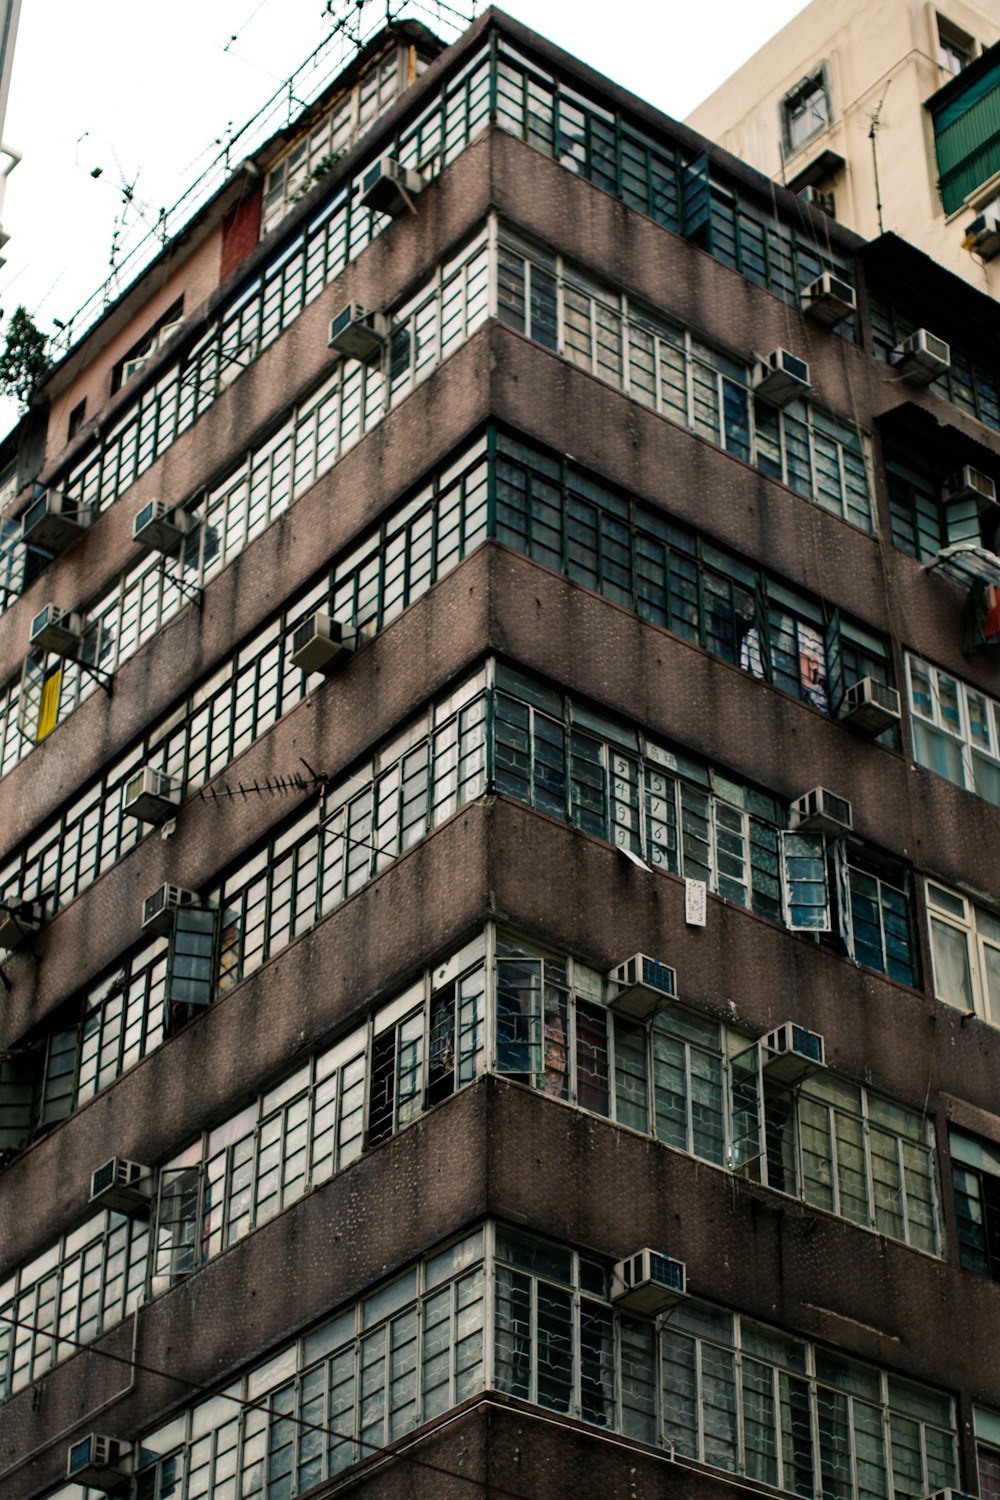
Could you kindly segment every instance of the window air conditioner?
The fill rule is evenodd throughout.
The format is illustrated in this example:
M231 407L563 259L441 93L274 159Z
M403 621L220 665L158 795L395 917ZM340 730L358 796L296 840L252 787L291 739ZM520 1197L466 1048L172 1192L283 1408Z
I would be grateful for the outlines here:
M152 1173L150 1168L130 1160L114 1157L98 1168L91 1176L90 1203L131 1217L149 1217L152 1200Z
M853 728L866 735L873 738L901 720L900 696L896 689L871 677L865 677L847 688L838 712L838 717Z
M168 883L155 890L143 903L142 927L144 931L164 935L170 932L173 914L178 908L194 905L196 901L195 893Z
M856 298L854 289L850 284L827 271L807 286L803 293L803 308L807 316L827 326L834 326L853 314L856 310Z
M792 1022L787 1022L765 1035L761 1044L762 1067L768 1079L787 1085L794 1085L824 1066L825 1060L823 1036Z
M676 998L676 973L673 968L641 954L637 954L608 972L608 1007L614 1012L630 1019L644 1022L670 1000Z
M26 545L53 553L61 553L89 527L92 517L90 507L80 507L74 502L67 502L61 491L48 489L32 502L21 517L21 540Z
M104 1493L110 1493L121 1486L129 1477L131 1445L115 1438L97 1434L90 1434L69 1446L66 1478L79 1485L92 1487Z
M0 910L0 949L10 951L17 947L24 937L40 929L42 922L42 904L37 901L29 901L18 904L11 902L12 910Z
M852 830L852 809L850 801L839 796L822 787L817 787L794 800L791 807L792 819L791 827L795 831L805 832L810 831L839 834Z
M355 632L345 629L325 612L319 611L306 618L293 632L291 662L304 672L329 671L344 655L351 654Z
M1000 251L1000 200L996 200L984 208L980 213L965 229L963 239L963 249L979 254L983 260L992 260Z
M921 327L892 350L889 363L909 382L919 385L927 384L950 367L950 349L947 343Z
M384 346L388 335L388 319L384 314L377 312L367 312L362 304L353 302L346 305L331 321L328 345L343 355L361 360L367 360Z
M648 1316L655 1316L678 1303L686 1294L686 1269L684 1263L649 1248L643 1248L615 1264L612 1275L611 1301L618 1306Z
M181 791L175 780L164 773L149 767L144 767L126 782L123 795L123 812L142 821L156 825L163 824L175 815L181 801Z
M758 359L752 370L751 385L754 394L779 407L783 407L804 394L810 385L808 364L785 349L774 349L765 359Z
M412 199L420 193L425 181L419 172L402 166L391 156L383 156L364 175L359 203L375 212L397 215L412 208Z
M177 549L196 524L194 515L180 508L171 506L160 500L151 500L136 513L133 523L133 541L153 551L168 554Z
M971 500L984 507L997 504L996 483L990 476L966 464L961 469L944 481L942 488L942 499L946 506Z
M807 185L798 194L800 199L814 209L823 213L831 218L835 218L835 196L833 192L826 192L813 185Z
M29 632L29 644L33 647L39 647L58 656L70 658L75 657L79 650L84 627L84 620L80 614L62 609L50 602L32 620Z

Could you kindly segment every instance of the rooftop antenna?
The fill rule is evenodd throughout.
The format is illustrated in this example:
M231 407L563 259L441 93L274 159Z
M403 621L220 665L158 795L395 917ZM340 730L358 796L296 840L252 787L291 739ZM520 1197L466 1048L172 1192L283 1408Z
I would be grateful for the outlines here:
M316 770L300 756L301 763L307 774L295 772L288 776L275 776L245 784L240 782L234 787L224 781L220 786L200 789L199 798L214 803L257 795L282 794L290 792L310 793L319 790L325 790L329 783L329 776Z
M877 157L877 134L881 124L881 114L887 93L892 81L890 78L876 108L869 117L870 121L869 139L871 140L876 196L877 221L880 235L884 232Z

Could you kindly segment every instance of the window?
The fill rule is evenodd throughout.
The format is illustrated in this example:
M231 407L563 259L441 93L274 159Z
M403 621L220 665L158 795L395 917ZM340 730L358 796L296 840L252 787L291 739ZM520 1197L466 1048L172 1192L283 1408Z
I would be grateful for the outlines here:
M51 1368L76 1352L70 1340L88 1344L119 1322L140 1303L145 1282L149 1234L146 1222L106 1210L87 1220L3 1281L0 1310L9 1321L0 1322L0 1402L43 1376Z
M975 55L976 47L974 39L951 24L939 15L937 19L939 65L950 74L957 75L969 65Z
M906 666L916 762L1000 807L1000 702L915 656L907 655Z
M183 297L181 297L157 320L152 329L145 334L113 368L111 380L111 394L115 393L141 370L149 359L179 328L183 319ZM81 407L75 410L82 415Z
M948 1137L952 1164L952 1179L961 1265L968 1270L1000 1281L1000 1146L953 1130Z
M501 321L671 420L684 426L864 530L872 531L869 439L854 425L801 400L780 411L763 400L752 400L747 366L704 344L689 331L610 286L602 284L547 249L530 245L502 226L498 247L498 316Z
M793 1088L770 1079L763 1051L757 1044L731 1059L734 1167L747 1177L932 1254L939 1253L932 1125L920 1114L822 1069Z
M973 1412L976 1443L978 1478L977 1492L981 1500L1000 1500L1000 1414L975 1406Z
M71 440L80 430L86 418L86 398L85 398L73 408L69 415L67 433L67 439Z
M821 69L816 73L804 78L785 97L782 104L782 122L786 154L793 153L830 125L830 106L826 83L825 69Z
M1000 1025L1000 918L963 895L929 881L925 884L935 993L938 998L962 1010L973 1013L995 1025Z
M546 953L508 936L497 934L494 1010L496 1072L500 1075L614 1121L719 1167L729 1167L778 1191L934 1255L940 1253L933 1126L922 1114L823 1069L794 1088L773 1082L758 1043L678 1004L661 1009L647 1027L608 1010L605 977L570 956Z

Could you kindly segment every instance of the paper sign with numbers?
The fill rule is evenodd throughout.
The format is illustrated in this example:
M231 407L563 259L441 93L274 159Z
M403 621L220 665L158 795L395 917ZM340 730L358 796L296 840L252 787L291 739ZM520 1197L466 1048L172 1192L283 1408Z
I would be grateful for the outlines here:
M702 927L706 925L706 899L707 887L706 882L694 879L685 878L685 919L687 924Z

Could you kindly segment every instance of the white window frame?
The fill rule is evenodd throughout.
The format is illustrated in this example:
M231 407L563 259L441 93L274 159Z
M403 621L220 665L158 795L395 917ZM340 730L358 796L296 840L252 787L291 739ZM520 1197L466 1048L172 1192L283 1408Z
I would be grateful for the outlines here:
M925 895L935 997L959 1009L957 1002L943 993L938 977L938 962L934 938L934 923L940 923L963 935L965 939L971 990L971 1003L967 1011L992 1025L1000 1026L1000 1006L996 1016L991 1015L986 954L991 951L1000 955L1000 941L994 940L978 930L977 915L979 909L970 898L937 882L925 880ZM936 890L940 890L948 897L961 904L962 914L954 912L933 897Z
M985 692L942 670L930 663L907 652L906 657L906 678L909 707L914 720L960 746L963 781L957 784L979 796L975 773L976 756L988 764L994 764L1000 773L1000 702ZM988 749L973 741L969 703L970 694L983 700L987 706L985 718L989 742ZM914 689L914 665L928 677L931 690L931 716L916 706ZM954 687L959 714L958 732L946 721L941 708L942 686L945 681ZM917 753L916 735L914 733L914 757L919 765L924 765ZM932 765L925 769L936 770Z

